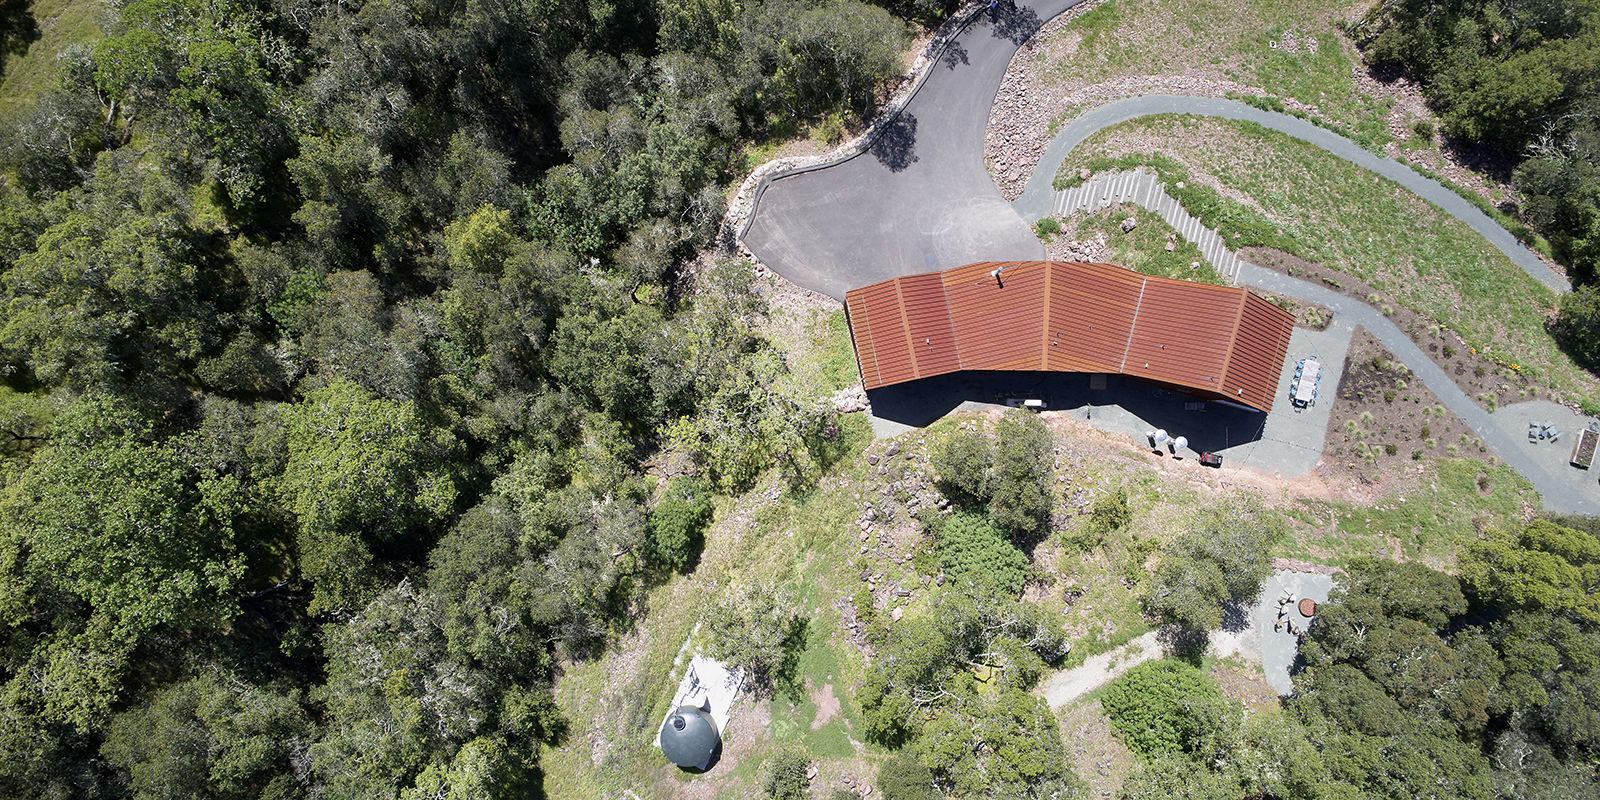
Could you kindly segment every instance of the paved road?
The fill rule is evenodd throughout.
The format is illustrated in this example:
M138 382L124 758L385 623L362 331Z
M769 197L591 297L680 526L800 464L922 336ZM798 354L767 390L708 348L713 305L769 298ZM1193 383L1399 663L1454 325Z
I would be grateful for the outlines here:
M743 242L770 268L791 281L842 300L847 290L886 279L987 260L1043 260L1045 250L1028 225L998 193L983 164L984 136L991 106L1013 54L1039 26L1082 0L1036 0L979 14L944 50L908 104L867 152L838 164L775 176L762 189Z
M1570 283L1550 269L1499 224L1451 190L1397 162L1370 153L1349 140L1298 118L1267 112L1239 102L1186 96L1148 95L1114 102L1085 113L1057 134L1045 150L1022 195L1012 205L1026 219L1032 221L1049 215L1054 194L1053 177L1072 148L1103 128L1146 115L1171 113L1200 115L1250 121L1303 140L1394 181L1467 224L1536 279L1557 292L1571 291Z

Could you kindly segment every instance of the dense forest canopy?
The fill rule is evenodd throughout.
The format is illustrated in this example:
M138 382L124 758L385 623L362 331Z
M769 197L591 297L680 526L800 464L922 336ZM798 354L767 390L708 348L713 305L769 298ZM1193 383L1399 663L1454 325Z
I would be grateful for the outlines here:
M1600 574L1600 543L1593 518L1544 520L1488 532L1465 548L1460 579L1415 563L1360 558L1351 563L1301 645L1302 668L1281 713L1248 714L1238 702L1224 699L1207 674L1181 661L1147 662L1111 684L1102 702L1114 726L1143 762L1123 787L1128 798L1485 798L1600 798L1596 753L1600 753L1600 619L1593 596Z
M750 327L763 310L745 263L688 264L713 238L750 143L826 118L854 123L885 96L915 24L940 15L941 5L887 9L857 0L621 2L137 0L108 9L103 39L62 52L60 82L13 108L0 130L0 274L5 466L0 541L0 794L12 797L521 797L539 794L538 749L566 734L550 692L553 658L586 658L629 615L648 576L692 564L712 488L736 492L773 466L802 486L842 452L828 414L792 380L782 356ZM640 461L667 446L696 458L707 481L646 482Z

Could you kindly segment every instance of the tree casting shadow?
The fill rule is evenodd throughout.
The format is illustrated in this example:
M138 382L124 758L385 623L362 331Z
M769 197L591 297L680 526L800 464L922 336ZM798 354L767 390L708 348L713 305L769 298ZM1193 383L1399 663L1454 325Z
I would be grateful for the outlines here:
M940 58L940 62L948 69L954 70L958 65L969 65L968 52L958 40L952 40L946 47Z
M28 0L0 0L0 78L4 75L4 56L26 54L31 44L40 38L42 34L30 9Z
M1043 24L1035 10L1028 7L1020 7L1011 0L999 3L989 10L993 37L1009 39L1016 46L1024 44Z
M887 124L881 134L871 147L872 154L892 172L899 173L918 160L914 152L918 122L914 115L902 112L897 118Z

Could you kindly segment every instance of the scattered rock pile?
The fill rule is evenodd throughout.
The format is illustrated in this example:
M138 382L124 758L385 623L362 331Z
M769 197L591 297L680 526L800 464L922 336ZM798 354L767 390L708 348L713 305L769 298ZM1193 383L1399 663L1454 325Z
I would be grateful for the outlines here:
M943 583L942 577L922 573L913 563L912 555L924 537L916 517L922 513L953 514L949 501L934 486L927 464L926 443L920 439L904 442L891 441L878 452L877 445L866 456L870 486L866 493L857 498L864 500L856 524L859 556L865 566L857 576L871 594L878 610L892 606L889 617L897 622L903 614L903 605L918 590ZM854 613L841 615L852 642L864 646L866 629L859 619L861 609L851 609Z
M1103 232L1097 232L1092 239L1083 240L1058 238L1046 243L1047 259L1065 261L1106 262L1111 260L1111 252Z
M859 778L852 773L844 773L840 779L842 788L848 791L853 792L863 798L868 798L872 796L873 790L873 786L865 779Z
M1274 570L1299 573L1322 574L1343 574L1343 570L1336 567L1315 564L1310 562L1285 558L1275 558L1273 562Z
M831 400L833 408L840 413L853 413L869 409L870 405L865 392L860 386L851 386L840 390Z
M1265 96L1264 90L1213 75L1209 69L1196 67L1181 75L1140 75L1123 77L1088 86L1074 88L1057 84L1059 78L1047 74L1058 52L1068 56L1077 45L1063 33L1066 26L1101 3L1083 3L1043 25L1013 57L992 108L986 136L985 159L991 175L1007 200L1015 199L1021 193L1055 131L1083 112L1120 99L1144 95L1161 94L1222 98L1229 94ZM1278 45L1289 53L1316 52L1316 37L1285 34ZM1280 98L1286 108L1322 117L1318 107L1286 98Z

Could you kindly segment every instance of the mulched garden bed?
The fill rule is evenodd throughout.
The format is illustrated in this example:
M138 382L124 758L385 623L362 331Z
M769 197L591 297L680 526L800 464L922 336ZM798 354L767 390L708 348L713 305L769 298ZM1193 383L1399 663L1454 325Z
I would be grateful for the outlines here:
M1356 327L1330 413L1330 422L1324 444L1325 461L1351 469L1399 467L1422 459L1454 456L1483 458L1488 451L1467 424L1446 408L1434 394L1365 329Z

